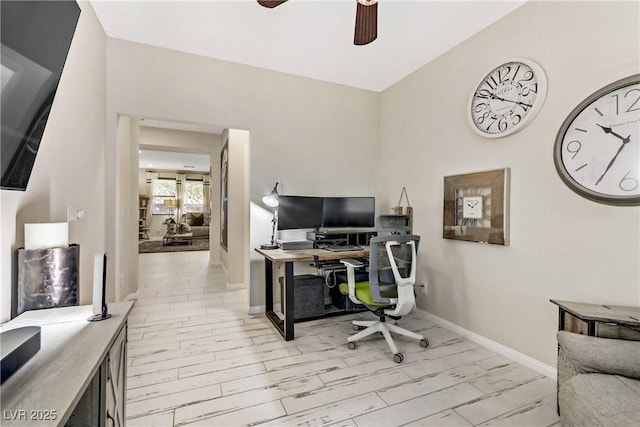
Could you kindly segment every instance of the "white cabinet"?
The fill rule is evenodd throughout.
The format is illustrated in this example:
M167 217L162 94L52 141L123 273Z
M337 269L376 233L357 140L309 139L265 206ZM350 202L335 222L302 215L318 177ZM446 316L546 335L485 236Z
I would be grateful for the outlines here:
M127 317L133 305L131 301L108 304L111 318L96 322L88 322L87 318L93 315L92 306L77 306L27 311L0 327L0 331L26 326L41 326L41 348L29 361L4 382L0 388L0 399L5 416L0 422L1 426L74 426L121 427L125 424Z
M125 324L108 353L106 367L107 371L106 390L106 410L107 426L124 427L125 423L126 378L126 339L127 329Z

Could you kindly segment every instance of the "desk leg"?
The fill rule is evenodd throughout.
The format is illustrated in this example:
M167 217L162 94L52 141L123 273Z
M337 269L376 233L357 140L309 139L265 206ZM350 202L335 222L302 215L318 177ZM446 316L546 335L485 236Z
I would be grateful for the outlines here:
M273 262L265 257L265 309L267 317L280 333L286 341L294 340L294 315L293 311L294 303L294 295L293 262L289 262L285 263L285 278L284 301L280 301L283 306L284 321L273 311Z
M281 303L284 304L284 336L286 341L293 340L294 338L294 287L293 266L293 262L285 262L285 286L284 299L286 300Z
M265 285L266 313L273 312L273 262L265 257Z

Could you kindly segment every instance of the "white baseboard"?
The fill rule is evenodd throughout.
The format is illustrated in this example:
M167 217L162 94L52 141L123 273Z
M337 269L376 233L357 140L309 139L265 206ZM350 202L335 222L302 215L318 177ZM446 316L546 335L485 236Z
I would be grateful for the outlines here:
M128 294L125 298L125 301L136 301L138 298L138 291L136 291L136 292Z
M525 366L553 380L557 380L557 369L541 362L533 358L487 338L437 316L422 309L416 308L415 310L419 312L428 320L451 331L487 348L499 354Z
M261 305L259 306L249 306L248 313L249 315L253 315L264 314L266 311L266 307L265 305Z
M533 358L487 338L421 309L415 308L424 318L432 322L472 341L499 354L525 366L553 380L557 380L557 369L541 362ZM248 310L248 314L253 315L264 314L266 309L265 305L250 306ZM274 304L274 312L280 311L280 303Z

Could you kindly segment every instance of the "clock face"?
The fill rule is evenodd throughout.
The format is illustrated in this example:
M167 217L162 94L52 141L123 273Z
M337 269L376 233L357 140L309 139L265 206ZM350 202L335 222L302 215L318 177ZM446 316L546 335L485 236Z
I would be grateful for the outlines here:
M468 219L481 219L483 216L483 200L482 196L473 196L471 197L464 197L462 201L463 218Z
M455 190L456 205L455 220L455 225L460 226L481 227L486 228L491 226L491 186L473 186L471 187L462 187Z
M546 76L541 67L534 62L526 59L514 59L495 68L480 81L472 95L470 103L469 116L473 129L480 135L491 138L502 137L518 131L528 124L537 114L541 108L546 97L547 85Z
M591 200L607 204L622 205L640 205L640 74L613 83L594 93L575 108L562 125L556 139L554 150L554 159L558 173L565 183L578 194Z

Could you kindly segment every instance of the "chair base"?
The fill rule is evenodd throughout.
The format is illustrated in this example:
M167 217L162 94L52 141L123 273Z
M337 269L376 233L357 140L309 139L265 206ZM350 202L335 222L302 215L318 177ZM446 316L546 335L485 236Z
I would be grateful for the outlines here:
M394 355L395 356L400 354L397 348L390 333L391 332L418 340L420 340L420 345L426 348L428 345L428 341L423 336L390 323L377 320L378 321L366 321L354 320L352 325L367 328L355 334L348 337L348 343L354 343L363 338L378 332L382 333L389 347ZM402 360L402 356L400 355L400 361ZM394 357L394 358L398 363L398 359Z

